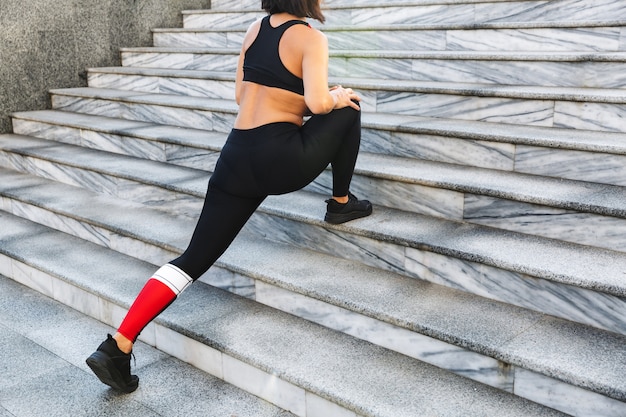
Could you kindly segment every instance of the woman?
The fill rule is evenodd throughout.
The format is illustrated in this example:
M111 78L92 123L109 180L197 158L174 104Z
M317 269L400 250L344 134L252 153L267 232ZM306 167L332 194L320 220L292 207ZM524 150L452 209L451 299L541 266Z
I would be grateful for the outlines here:
M245 36L239 59L236 80L236 100L239 106L239 112L210 180L203 208L188 248L181 256L160 268L141 290L115 335L110 335L86 361L89 366L103 383L123 392L132 392L138 387L138 377L130 374L130 358L133 345L142 329L176 299L183 290L205 272L227 248L252 214L267 196L288 193L302 188L315 179L331 163L333 178L333 196L327 202L326 222L336 224L371 215L372 207L369 201L357 199L349 190L360 142L360 97L351 90L338 86L328 89L328 41L321 32L310 27L305 19L309 17L324 22L319 0L262 0L262 7L269 15L250 26ZM308 114L313 115L305 124L302 119Z

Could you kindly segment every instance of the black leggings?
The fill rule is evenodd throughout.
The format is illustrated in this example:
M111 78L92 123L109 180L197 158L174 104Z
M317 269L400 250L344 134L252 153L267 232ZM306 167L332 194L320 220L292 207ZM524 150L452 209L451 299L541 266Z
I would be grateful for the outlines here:
M344 196L348 194L360 144L360 112L351 108L344 108L325 115L313 115L302 127L289 123L273 123L248 130L233 129L228 137L209 183L202 211L189 245L183 254L170 263L180 268L195 281L206 272L228 247L253 213L268 195L285 194L302 188L314 180L330 163L333 169L333 196Z

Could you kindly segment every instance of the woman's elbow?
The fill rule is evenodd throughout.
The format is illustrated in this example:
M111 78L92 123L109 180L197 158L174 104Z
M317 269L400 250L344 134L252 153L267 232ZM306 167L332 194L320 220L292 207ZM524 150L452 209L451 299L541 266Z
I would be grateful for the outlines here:
M330 100L311 100L311 102L307 102L307 106L312 114L325 114L329 113L334 109L335 105L335 101L331 98Z

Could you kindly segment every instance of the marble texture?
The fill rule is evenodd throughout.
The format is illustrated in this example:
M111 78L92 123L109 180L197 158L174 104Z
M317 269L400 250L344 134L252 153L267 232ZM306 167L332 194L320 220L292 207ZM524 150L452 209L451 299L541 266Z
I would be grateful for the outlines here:
M622 104L590 103L570 102L560 102L555 106L554 123L555 127L576 129L580 129L621 132L626 132L626 125L623 121L626 116L626 105Z
M199 278L199 280L213 286L224 290L247 298L254 299L256 298L255 280L252 278L242 274L237 273L231 270L215 265Z
M548 58L537 60L522 60L512 57L508 60L504 57L496 59L473 59L470 55L465 59L449 59L426 56L422 59L413 60L410 74L412 79L426 81L453 82L472 82L494 84L555 86L568 87L626 87L626 76L619 70L624 64L620 61L615 62L605 61L583 60L559 61Z
M626 219L618 217L606 216L520 202L477 195L465 194L464 215L464 220L501 229L541 236L570 242L626 252L626 239L621 232L626 225Z
M211 5L212 9L217 10L242 9L250 9L259 10L260 8L258 0L212 0Z
M180 95L233 100L235 96L234 79L225 81L206 78L195 78L180 76L152 75L138 75L119 73L90 73L88 82L90 87L99 88L112 88L142 92Z
M469 292L492 299L505 302L549 314L569 320L616 332L622 334L626 334L626 328L620 318L626 311L626 304L624 299L597 292L540 279L474 262L452 258L431 252L408 248L406 252L406 273L425 280Z
M204 30L190 30L160 29L153 31L153 46L158 47L201 48L240 48L246 31L226 31Z
M207 13L185 14L183 16L183 28L222 28L226 29L239 26L247 26L259 18L267 14L263 11L249 10L232 12L228 11L217 11Z
M515 145L507 143L502 143L425 134L414 134L381 129L370 129L366 127L362 131L361 151L367 152L443 162L457 164L464 164L479 167L503 170L513 170L515 161L516 151Z
M612 21L626 18L626 11L619 2L608 0L560 0L558 1L549 1L527 2L521 1L511 2L476 4L475 13L486 21L510 21L514 22L525 21L548 22L555 20L574 21L584 21L605 20Z
M122 66L129 67L161 68L218 71L235 72L237 61L238 49L230 49L224 50L224 53L213 53L201 52L197 49L187 52L183 49L173 48L162 48L152 51L150 49L132 48L126 48L121 50L121 54Z
M515 170L519 172L578 180L612 185L626 186L626 155L596 152L556 149L517 145L515 156Z
M621 27L606 28L559 28L485 29L456 31L452 30L447 31L446 44L447 50L484 51L529 51L538 52L573 51L577 52L586 51L620 51Z
M576 387L522 368L517 368L515 372L515 394L542 404L550 404L554 408L571 415L577 416L620 417L626 413L626 403L602 396L587 390Z
M193 102L184 107L178 107L172 104L166 105L167 100L171 103L172 99L164 98L165 102L151 104L147 102L125 102L113 100L66 96L55 94L52 98L53 108L59 110L79 112L95 115L155 123L166 125L202 129L218 132L226 133L230 131L234 122L235 115L229 111L223 112L193 108Z

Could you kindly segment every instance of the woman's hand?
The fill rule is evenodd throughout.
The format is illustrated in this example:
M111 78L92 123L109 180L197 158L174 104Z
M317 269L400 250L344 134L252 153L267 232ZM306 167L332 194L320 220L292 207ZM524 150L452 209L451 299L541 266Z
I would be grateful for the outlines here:
M351 107L356 110L360 110L360 107L357 103L361 101L361 97L357 94L350 88L344 88L340 85L331 87L329 91L335 103L333 109L339 109L347 107Z

